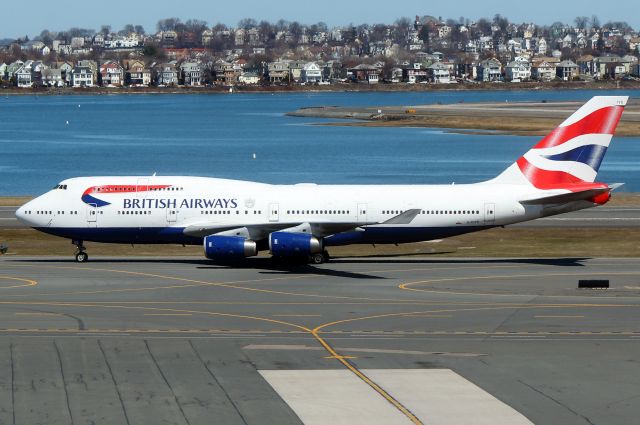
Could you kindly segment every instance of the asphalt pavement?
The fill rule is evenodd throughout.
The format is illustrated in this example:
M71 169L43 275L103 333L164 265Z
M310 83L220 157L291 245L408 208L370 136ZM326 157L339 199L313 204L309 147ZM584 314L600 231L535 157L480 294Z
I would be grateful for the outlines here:
M529 259L344 259L317 266L277 267L267 259L255 258L239 265L219 266L200 259L142 258L93 258L88 264L74 264L68 257L0 257L0 423L98 423L259 424L340 423L340 415L362 424L355 412L380 412L378 420L365 423L440 423L630 424L636 422L640 347L640 263L637 259L579 258ZM610 289L588 290L576 288L580 279L608 279Z

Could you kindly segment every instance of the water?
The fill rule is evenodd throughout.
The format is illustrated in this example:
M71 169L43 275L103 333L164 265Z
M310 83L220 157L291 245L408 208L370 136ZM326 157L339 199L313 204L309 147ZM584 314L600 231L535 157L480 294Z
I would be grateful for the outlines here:
M0 98L0 196L42 193L67 177L97 175L198 175L278 183L314 182L321 183L468 183L488 179L498 174L537 141L539 137L453 134L435 129L336 127L310 125L321 119L286 117L284 113L304 106L397 105L493 101L587 100L592 96L608 93L599 91L461 91L456 92L386 93L309 93L193 95L12 96ZM625 191L640 191L640 138L615 138L600 169L599 181L626 182ZM614 91L636 97L636 92Z

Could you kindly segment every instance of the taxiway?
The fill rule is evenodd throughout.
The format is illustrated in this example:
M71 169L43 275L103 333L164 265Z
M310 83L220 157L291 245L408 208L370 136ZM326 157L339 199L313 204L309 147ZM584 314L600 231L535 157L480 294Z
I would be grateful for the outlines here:
M74 264L67 258L35 257L5 257L0 259L0 423L158 423L163 419L182 424L211 423L212 416L227 424L301 424L361 422L376 423L464 423L473 414L475 423L631 424L637 417L640 344L640 264L637 259L447 259L411 258L335 260L322 266L276 267L266 258L254 258L239 266L218 266L199 259L143 258L97 258L87 264ZM606 290L577 290L578 279L609 279L612 287ZM441 400L447 389L456 393Z

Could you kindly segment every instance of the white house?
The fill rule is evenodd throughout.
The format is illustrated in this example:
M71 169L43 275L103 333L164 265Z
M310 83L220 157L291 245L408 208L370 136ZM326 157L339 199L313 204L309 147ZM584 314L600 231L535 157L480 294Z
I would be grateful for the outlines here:
M185 85L190 86L200 86L202 83L202 73L203 75L201 64L194 62L183 62L180 66L181 75Z
M527 59L523 57L519 56L512 61L508 63L505 69L505 74L506 80L514 82L526 81L531 78L531 65Z
M260 77L257 73L253 72L244 72L239 76L238 80L240 83L250 85L254 85L259 84L260 80Z
M71 81L73 87L93 87L94 85L93 73L90 67L84 66L77 66L73 68L71 75L72 75Z
M64 87L65 83L62 77L62 70L58 68L52 68L48 69L41 70L41 76L43 86L56 87Z
M302 81L306 83L316 83L322 81L322 72L320 68L317 64L313 62L308 62L310 63L305 64L302 70Z
M497 59L493 58L489 58L480 62L478 66L478 79L481 81L498 81L502 80L502 65Z
M33 86L33 78L31 66L28 60L28 62L24 64L17 70L15 74L16 82L17 86L21 88L28 88Z
M531 72L532 77L539 81L550 81L554 79L556 75L555 65L544 60L534 63Z
M430 80L435 83L442 84L447 84L451 82L451 76L450 72L449 67L441 62L436 62L427 67L427 70Z

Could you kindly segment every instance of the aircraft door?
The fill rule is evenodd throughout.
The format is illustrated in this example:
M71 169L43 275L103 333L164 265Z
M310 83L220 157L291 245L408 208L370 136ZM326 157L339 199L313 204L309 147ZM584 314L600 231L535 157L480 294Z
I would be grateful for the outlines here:
M495 222L495 204L493 203L485 203L484 214L484 220L486 224L490 224Z
M268 216L269 218L269 222L278 222L279 220L279 204L277 203L273 203L269 204L269 212Z
M357 222L360 223L366 223L367 221L367 204L362 203L357 205Z
M93 203L89 203L91 204L87 204L86 211L86 216L88 227L97 227L97 219L98 213L97 204Z
M166 211L166 217L167 223L174 223L177 221L178 211L177 209L173 208L167 208Z

